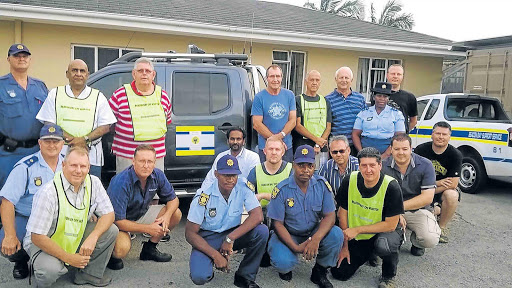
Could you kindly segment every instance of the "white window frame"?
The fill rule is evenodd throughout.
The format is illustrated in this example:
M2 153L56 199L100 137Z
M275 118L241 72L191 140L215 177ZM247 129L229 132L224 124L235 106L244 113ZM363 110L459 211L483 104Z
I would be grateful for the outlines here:
M294 50L285 50L273 49L272 52L272 64L277 64L282 63L287 64L287 72L286 70L287 79L282 79L285 80L287 84L285 88L290 89L291 85L291 57L292 53L300 53L304 55L304 59L301 83L302 83L301 89L301 93L305 92L304 91L304 84L303 84L305 79L307 58L307 53L306 51ZM287 53L287 60L275 60L273 56L274 56L274 52L280 52Z
M360 59L369 59L369 64L367 77L366 82L366 94L364 94L367 101L369 101L371 92L370 93L372 87L370 86L371 74L372 71L384 71L384 79L387 79L387 72L389 68L389 62L392 61L399 61L398 65L399 64L403 66L403 61L402 59L394 58L372 57L364 57L362 56L358 58L358 66L360 62ZM373 68L372 65L374 59L381 60L385 60L385 68ZM358 79L357 87L361 86L360 85L360 81L363 79ZM359 66L357 70L358 75L359 77Z
M74 51L75 47L94 48L94 68L93 72L99 71L98 70L98 48L113 49L118 49L118 57L122 57L122 51L125 50L130 50L144 52L144 49L140 48L123 47L105 46L101 46L85 44L72 44L71 47L71 60L74 60Z

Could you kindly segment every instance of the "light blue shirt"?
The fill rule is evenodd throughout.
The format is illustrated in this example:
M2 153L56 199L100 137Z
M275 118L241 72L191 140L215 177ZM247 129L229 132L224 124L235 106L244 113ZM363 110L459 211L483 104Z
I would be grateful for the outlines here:
M218 180L215 180L209 188L205 190L198 190L191 203L187 219L191 222L200 225L200 229L219 233L235 227L241 224L242 213L244 210L244 205L247 212L261 206L255 195L243 182L239 181L231 192L227 202L222 195L218 187Z
M335 204L333 194L327 185L328 182L322 177L314 174L310 180L308 185L307 192L303 193L296 183L293 173L289 178L285 179L276 186L278 193L272 192L272 198L267 207L267 217L282 222L290 234L297 236L303 236L307 235L314 230L326 214L335 211Z
M25 216L30 216L31 212L33 196L42 186L53 179L54 175L54 172L48 165L39 151L23 158L19 162L18 161L9 175L5 184L0 191L0 196L8 200L15 206L15 212ZM60 154L56 171L61 171L63 158Z
M296 111L296 105L294 93L287 89L281 88L281 89L278 95L270 95L267 90L263 90L256 94L253 103L251 114L253 116L263 116L263 123L273 134L277 134L281 132L288 121L290 111ZM258 147L261 151L265 147L266 139L262 136L258 134ZM290 134L287 134L283 140L287 146L287 150L292 148L292 138Z
M376 139L388 139L394 136L395 132L405 132L404 116L403 116L402 112L390 106L386 105L385 109L378 115L374 106L372 106L359 112L356 118L353 129L363 130L361 136Z

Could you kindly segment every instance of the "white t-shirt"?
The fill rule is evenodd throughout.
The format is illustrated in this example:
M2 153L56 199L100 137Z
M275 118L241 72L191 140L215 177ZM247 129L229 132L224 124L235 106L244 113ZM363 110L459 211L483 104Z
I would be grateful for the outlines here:
M112 124L118 122L110 107L105 96L100 92L98 96L97 106L94 121L93 130L100 126ZM49 93L47 98L35 118L42 122L47 122L56 123L55 99L56 97L57 89L53 88ZM103 166L104 162L102 144L101 139L97 139L92 142L98 144L90 146L90 165ZM79 95L77 99L85 99L90 95L91 89L88 85ZM70 85L65 85L65 91L68 96L74 98ZM67 150L67 145L64 145L61 153L65 154Z

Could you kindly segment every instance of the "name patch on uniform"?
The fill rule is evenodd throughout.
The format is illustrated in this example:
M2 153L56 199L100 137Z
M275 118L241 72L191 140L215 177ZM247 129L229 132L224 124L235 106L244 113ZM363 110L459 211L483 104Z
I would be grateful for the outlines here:
M16 94L14 90L9 90L7 91L10 97L12 98L16 97Z
M280 190L276 187L278 186L274 187L274 188L271 193L271 199L275 199L277 196Z
M208 201L210 196L204 193L201 193L201 194L198 200L198 204L201 206L206 206L206 205Z
M35 176L34 181L35 186L41 186L42 184L42 177L36 177Z
M214 217L216 216L216 208L210 208L209 211L209 216L213 218Z
M368 117L366 121L371 121L373 118L374 117Z
M289 207L293 207L295 203L294 200L294 198L288 198L287 200L287 204Z
M249 181L248 180L246 184L247 186L251 191L255 192L255 186Z

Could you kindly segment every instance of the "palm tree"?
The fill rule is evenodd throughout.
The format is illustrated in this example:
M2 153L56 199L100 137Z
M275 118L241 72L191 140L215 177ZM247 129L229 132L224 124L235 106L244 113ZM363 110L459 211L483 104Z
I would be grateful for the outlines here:
M362 0L321 0L319 9L314 3L307 1L303 6L303 7L315 10L318 10L333 14L337 14L342 16L354 18L359 19L364 19L364 12L365 8Z
M378 20L376 17L376 11L374 7L373 3L371 3L370 10L370 21L378 24L387 26L394 27L406 30L411 30L414 25L414 21L412 13L401 13L403 7L401 3L396 0L389 0L384 7Z

